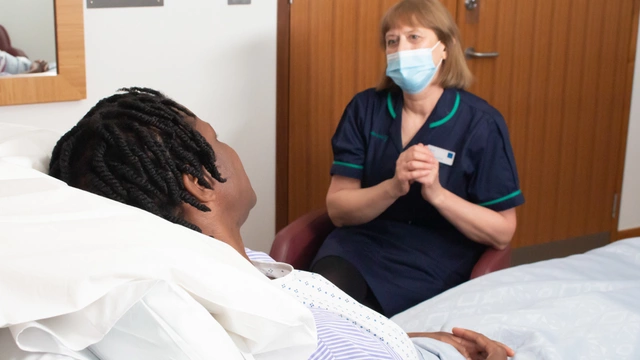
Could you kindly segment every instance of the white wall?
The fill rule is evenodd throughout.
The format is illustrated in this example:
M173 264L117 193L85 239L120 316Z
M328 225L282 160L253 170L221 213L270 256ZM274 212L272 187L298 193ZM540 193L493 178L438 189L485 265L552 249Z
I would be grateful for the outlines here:
M56 62L56 46L54 20L54 7L53 0L0 0L0 25L3 25L9 34L13 47L23 50L31 60L44 60L50 62Z
M623 184L619 222L618 229L623 230L635 228L640 228L640 36L638 36L638 44L636 56L634 81L628 135Z
M106 9L85 9L85 32L88 100L73 102L0 107L0 121L18 123L65 131L72 127L98 100L125 86L143 86L155 88L164 92L189 108L215 128L221 139L235 148L242 160L258 196L258 204L253 210L243 230L246 245L257 250L269 250L275 230L275 133L276 55L276 0L254 0L251 5L228 6L226 0L180 0L165 2L165 7Z

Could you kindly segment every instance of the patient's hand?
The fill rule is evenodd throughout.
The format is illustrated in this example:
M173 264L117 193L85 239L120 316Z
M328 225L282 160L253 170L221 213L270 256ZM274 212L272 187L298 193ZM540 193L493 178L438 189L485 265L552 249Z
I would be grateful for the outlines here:
M510 348L502 343L491 340L480 334L467 329L453 328L453 334L444 332L428 333L408 333L408 337L426 337L441 341L451 345L462 354L465 358L473 360L504 360L515 355L515 352Z
M472 343L468 341L458 337L452 334L444 332L420 332L416 333L408 333L409 338L418 337L422 337L431 338L451 345L467 359L475 359L471 357L471 353L467 349L474 348Z
M452 332L457 337L475 344L477 348L476 354L478 355L477 359L496 360L504 360L508 357L512 357L516 354L511 348L499 342L491 340L483 335L470 330L458 328L453 328Z
M48 64L46 61L42 60L36 60L34 61L33 61L29 71L27 72L30 73L39 73L44 72L48 70Z

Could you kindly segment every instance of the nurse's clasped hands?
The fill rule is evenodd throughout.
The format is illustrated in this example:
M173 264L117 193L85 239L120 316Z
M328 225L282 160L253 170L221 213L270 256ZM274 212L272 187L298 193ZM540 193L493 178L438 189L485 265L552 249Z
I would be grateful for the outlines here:
M441 187L438 176L439 172L439 163L426 145L421 144L417 144L410 147L401 153L396 163L396 171L393 179L396 191L398 197L406 195L409 191L411 184L418 182L422 184L422 195L427 201L436 196Z

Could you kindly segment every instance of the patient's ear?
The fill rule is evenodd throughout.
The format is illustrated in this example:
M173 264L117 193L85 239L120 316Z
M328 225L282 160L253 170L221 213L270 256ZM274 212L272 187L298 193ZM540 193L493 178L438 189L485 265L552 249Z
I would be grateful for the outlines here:
M216 193L211 189L207 188L201 184L197 178L191 175L187 174L182 175L184 185L187 192L188 192L200 202L205 204L211 201L215 200ZM211 181L210 184L213 185Z

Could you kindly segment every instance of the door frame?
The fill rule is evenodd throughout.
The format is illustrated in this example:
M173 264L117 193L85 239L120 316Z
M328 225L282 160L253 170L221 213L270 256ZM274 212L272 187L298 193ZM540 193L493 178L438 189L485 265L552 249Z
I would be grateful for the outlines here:
M632 24L632 33L630 38L630 42L628 58L627 80L625 86L624 117L620 135L620 141L618 151L618 161L614 196L617 196L617 200L614 204L612 211L616 216L612 216L610 236L610 243L620 239L619 234L619 225L620 211L622 199L622 189L626 158L628 131L630 119L631 103L636 58L640 13L640 0L635 0L631 16L633 17Z
M290 69L289 65L290 29L290 0L277 0L277 54L276 77L276 217L276 233L288 224L288 197L289 163L289 81Z

